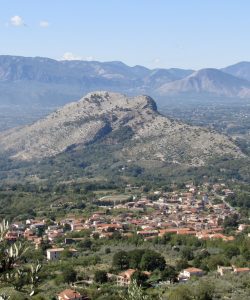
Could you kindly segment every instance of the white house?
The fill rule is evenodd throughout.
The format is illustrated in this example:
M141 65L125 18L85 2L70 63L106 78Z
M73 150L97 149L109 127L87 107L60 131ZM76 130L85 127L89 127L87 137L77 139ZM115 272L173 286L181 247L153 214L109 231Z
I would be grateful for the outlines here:
M61 254L64 250L64 248L53 248L51 249L47 249L47 259L50 260L56 260L60 259L60 256Z
M198 268L191 267L186 269L185 269L181 271L178 277L178 278L180 281L184 281L188 280L192 277L198 276L199 277L203 276L204 275L204 271L203 270Z

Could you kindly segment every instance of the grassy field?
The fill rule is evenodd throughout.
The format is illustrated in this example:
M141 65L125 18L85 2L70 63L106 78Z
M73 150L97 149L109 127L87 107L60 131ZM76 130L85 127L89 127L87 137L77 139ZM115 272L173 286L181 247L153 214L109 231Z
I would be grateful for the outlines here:
M110 195L104 196L100 198L99 197L99 201L104 201L108 202L121 203L125 201L128 201L129 199L132 195L121 194L118 194L114 195Z

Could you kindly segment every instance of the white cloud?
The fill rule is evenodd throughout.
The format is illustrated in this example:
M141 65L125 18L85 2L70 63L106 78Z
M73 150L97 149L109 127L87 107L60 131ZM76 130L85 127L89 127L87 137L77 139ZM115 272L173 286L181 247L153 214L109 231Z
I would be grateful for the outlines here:
M63 55L61 60L85 60L90 61L94 60L94 57L92 56L83 57L83 56L76 55L71 52L65 52Z
M14 16L10 18L10 23L12 26L21 27L19 26L24 26L25 24L23 20L20 16L16 15L17 16Z
M155 58L153 61L153 63L157 65L160 64L161 60L159 58Z
M50 23L49 25L49 22L44 20L45 21L40 21L39 25L40 27L45 28L49 27Z
M92 56L88 56L84 59L88 61L93 61L94 59L94 57Z
M74 55L73 53L69 52L65 52L63 55L62 59L65 60L81 60L84 59L80 56Z

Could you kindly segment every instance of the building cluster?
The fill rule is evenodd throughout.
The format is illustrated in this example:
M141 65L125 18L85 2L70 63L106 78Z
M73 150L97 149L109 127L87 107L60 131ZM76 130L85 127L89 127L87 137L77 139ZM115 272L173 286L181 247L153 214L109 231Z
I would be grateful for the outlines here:
M204 191L204 186L200 187L192 185L186 185L185 191L176 191L165 193L160 191L156 191L152 194L138 199L135 196L133 201L126 201L121 204L101 208L85 219L78 217L70 217L56 221L46 220L26 220L25 224L16 222L11 224L11 228L5 237L10 241L15 241L19 238L22 237L35 243L38 248L43 239L47 241L53 246L59 238L64 238L66 244L77 242L81 238L68 238L68 232L77 232L89 230L92 236L97 234L99 238L108 238L117 233L123 236L130 236L136 234L146 240L156 237L162 237L168 233L180 235L191 235L195 236L199 239L221 239L225 241L231 241L235 237L224 235L221 225L224 219L235 213L232 207L224 201L217 203L214 202L215 196L219 189L224 191L224 194L233 194L231 190L227 189L221 184L214 184L211 192ZM239 228L239 232L248 225L242 223Z
M45 241L48 243L47 256L48 261L60 260L65 250L71 253L72 256L77 255L77 250L68 245L83 241L85 237L72 237L71 233L89 231L89 237L110 238L116 234L122 236L130 237L136 235L146 240L164 236L170 234L195 236L199 239L220 239L226 241L230 241L234 240L234 236L229 236L224 234L222 224L224 219L231 216L236 213L232 207L224 201L225 197L234 193L222 184L216 184L210 187L209 192L205 183L202 187L191 185L186 185L185 189L168 192L157 191L139 198L132 197L133 201L128 200L118 204L114 203L104 207L100 205L99 211L93 212L90 216L86 218L71 216L54 221L50 220L29 219L24 222L13 222L10 226L5 238L10 242L14 242L18 239L22 238L34 243L37 248ZM120 286L126 286L131 283L131 279L136 270L134 269L129 269L117 274L108 274L109 279L116 282ZM197 268L191 267L181 271L178 276L179 282L184 282L195 276L200 277L204 275L204 271ZM250 272L250 268L238 268L234 266L218 266L217 272L222 276L228 273L238 274L243 273ZM88 298L80 294L74 290L69 289L62 292L58 295L58 300L70 299L87 300ZM240 224L236 233L240 233L250 225L246 224ZM218 193L224 192L222 197L218 201ZM151 273L145 272L148 277Z

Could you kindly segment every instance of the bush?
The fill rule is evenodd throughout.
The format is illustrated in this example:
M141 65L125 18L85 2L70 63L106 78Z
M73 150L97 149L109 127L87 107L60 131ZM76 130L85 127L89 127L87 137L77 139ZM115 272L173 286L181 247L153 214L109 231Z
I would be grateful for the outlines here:
M107 272L105 271L99 270L95 272L94 278L95 282L99 283L103 284L101 283L106 283L108 281Z

